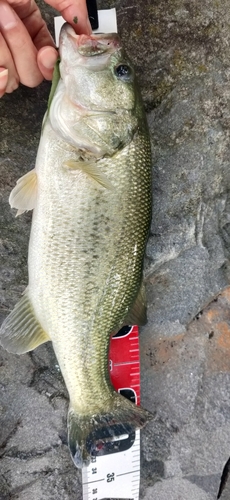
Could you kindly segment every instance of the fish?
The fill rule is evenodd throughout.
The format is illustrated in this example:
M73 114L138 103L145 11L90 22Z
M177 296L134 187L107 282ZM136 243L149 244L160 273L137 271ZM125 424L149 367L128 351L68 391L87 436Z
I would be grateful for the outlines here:
M141 428L153 417L149 411L137 406L116 391L110 381L108 359L110 339L123 325L146 324L146 301L143 280L143 262L151 218L151 149L146 117L133 66L116 33L108 34L77 35L69 24L64 24L60 36L60 56L59 69L42 127L35 168L20 178L10 195L9 202L19 215L28 210L33 210L28 256L28 286L17 304L3 323L0 332L0 344L11 353L20 354L30 351L46 342L51 342L69 394L69 407L67 419L68 439L70 454L76 467L81 468L89 464L92 458L100 454L108 441L116 440L121 434L130 435L136 429Z

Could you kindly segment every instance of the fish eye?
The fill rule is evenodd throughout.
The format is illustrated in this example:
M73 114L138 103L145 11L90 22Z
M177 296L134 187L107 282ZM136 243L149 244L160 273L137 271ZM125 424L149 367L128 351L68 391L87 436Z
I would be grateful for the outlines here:
M116 76L120 79L124 81L130 81L132 76L132 70L129 65L123 64L121 64L117 66L114 71Z

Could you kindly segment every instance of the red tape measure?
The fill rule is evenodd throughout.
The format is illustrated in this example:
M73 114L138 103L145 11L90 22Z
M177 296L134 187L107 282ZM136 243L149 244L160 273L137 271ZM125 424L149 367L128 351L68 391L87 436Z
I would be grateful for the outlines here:
M124 326L117 334L111 338L109 354L109 364L111 381L115 389L122 394L138 405L140 405L140 370L139 347L138 326Z

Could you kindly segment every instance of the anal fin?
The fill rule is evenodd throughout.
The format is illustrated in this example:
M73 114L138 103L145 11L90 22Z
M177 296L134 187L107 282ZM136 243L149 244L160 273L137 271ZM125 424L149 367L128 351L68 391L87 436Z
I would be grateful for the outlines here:
M18 354L22 354L34 349L41 344L50 340L49 336L45 333L35 316L32 305L28 296L27 291L23 296L3 323L0 330L0 344L9 352Z

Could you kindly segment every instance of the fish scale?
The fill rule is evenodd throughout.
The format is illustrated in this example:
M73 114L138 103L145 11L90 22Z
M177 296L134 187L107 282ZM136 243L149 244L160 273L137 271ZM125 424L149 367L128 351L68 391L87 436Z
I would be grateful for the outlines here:
M66 350L71 353L73 349L77 351L77 346L82 345L79 355L73 359L74 381L79 379L81 356L89 343L95 346L93 356L89 356L91 361L98 351L97 343L107 350L109 344L110 332L115 329L114 318L116 311L114 296L103 299L107 292L106 286L101 275L98 271L104 269L104 281L107 281L113 267L117 270L116 259L119 263L119 273L122 278L119 284L119 296L116 292L116 302L119 309L121 300L130 302L130 289L127 290L127 275L131 275L133 280L139 279L142 268L142 260L137 268L135 256L131 258L128 251L137 240L137 235L146 231L141 213L148 209L148 200L142 200L143 206L138 214L136 208L139 194L143 186L132 177L132 188L128 189L124 187L122 201L122 189L119 182L119 193L104 193L101 187L98 195L98 189L80 174L71 177L60 204L60 212L57 208L64 182L66 174L64 168L58 171L52 157L52 147L46 147L47 157L45 156L43 143L41 143L41 162L39 152L36 168L40 169L46 189L42 191L38 205L34 210L33 219L34 224L31 233L29 257L30 295L38 319L43 315L42 311L47 310L47 316L44 322L40 321L45 331L49 331L59 360L59 342L63 351L63 339L66 335L66 330L76 331L76 335L71 337L71 345L65 344ZM90 313L94 310L98 297L99 287L102 291L103 312L92 330ZM100 220L100 237L96 248L95 238L89 239L89 211L92 215L90 223ZM114 240L108 239L105 224L103 237L102 217L106 206L108 220L110 215ZM92 387L89 389L89 364L86 359L81 385L85 382L85 391L92 393ZM53 184L53 191L48 180L51 176L46 164L57 171L55 175L59 177ZM102 256L102 260L97 259L94 267L88 257L95 251ZM141 165L143 172L142 182L149 183L149 171ZM66 364L61 366L65 381L70 377ZM105 348L101 338L101 330L107 331L107 344ZM112 165L113 171L119 175L118 169L122 167L119 156L117 169L115 161ZM78 400L78 384L74 382L73 397ZM82 311L84 330L79 325L79 310ZM92 385L97 376L90 367ZM123 199L126 205L127 216L122 214ZM73 237L73 233L81 242L81 249ZM42 140L47 144L51 144L47 140L45 130ZM85 208L85 199L91 199L90 211L87 202ZM93 289L91 294L88 286L89 282L93 284ZM47 225L46 211L52 224ZM77 199L78 191L85 193ZM122 217L118 218L118 207L121 211ZM43 273L38 276L37 269L42 269ZM103 204L105 194L109 197L110 203L105 199ZM86 341L82 344L82 330ZM129 153L128 160L132 162L132 154ZM96 208L100 196L100 203L97 213ZM127 156L123 153L124 161L127 162ZM98 287L95 294L95 287L99 279ZM47 183L45 183L46 171L48 176ZM134 266L136 275L132 277ZM64 151L62 157L68 158ZM54 159L57 151L54 147ZM53 227L57 227L59 231L54 231ZM136 169L138 179L140 172ZM96 200L93 204L93 193ZM134 145L132 151L137 151ZM56 186L62 186L59 191ZM86 194L90 189L92 194ZM77 264L80 260L81 268ZM74 311L78 309L78 316ZM47 259L44 263L44 254ZM45 289L47 294L42 295ZM119 198L113 202L114 197ZM89 313L88 321L85 319ZM105 243L108 247L105 251ZM40 254L41 262L38 261ZM52 212L50 206L54 207ZM125 229L125 240L123 237Z

